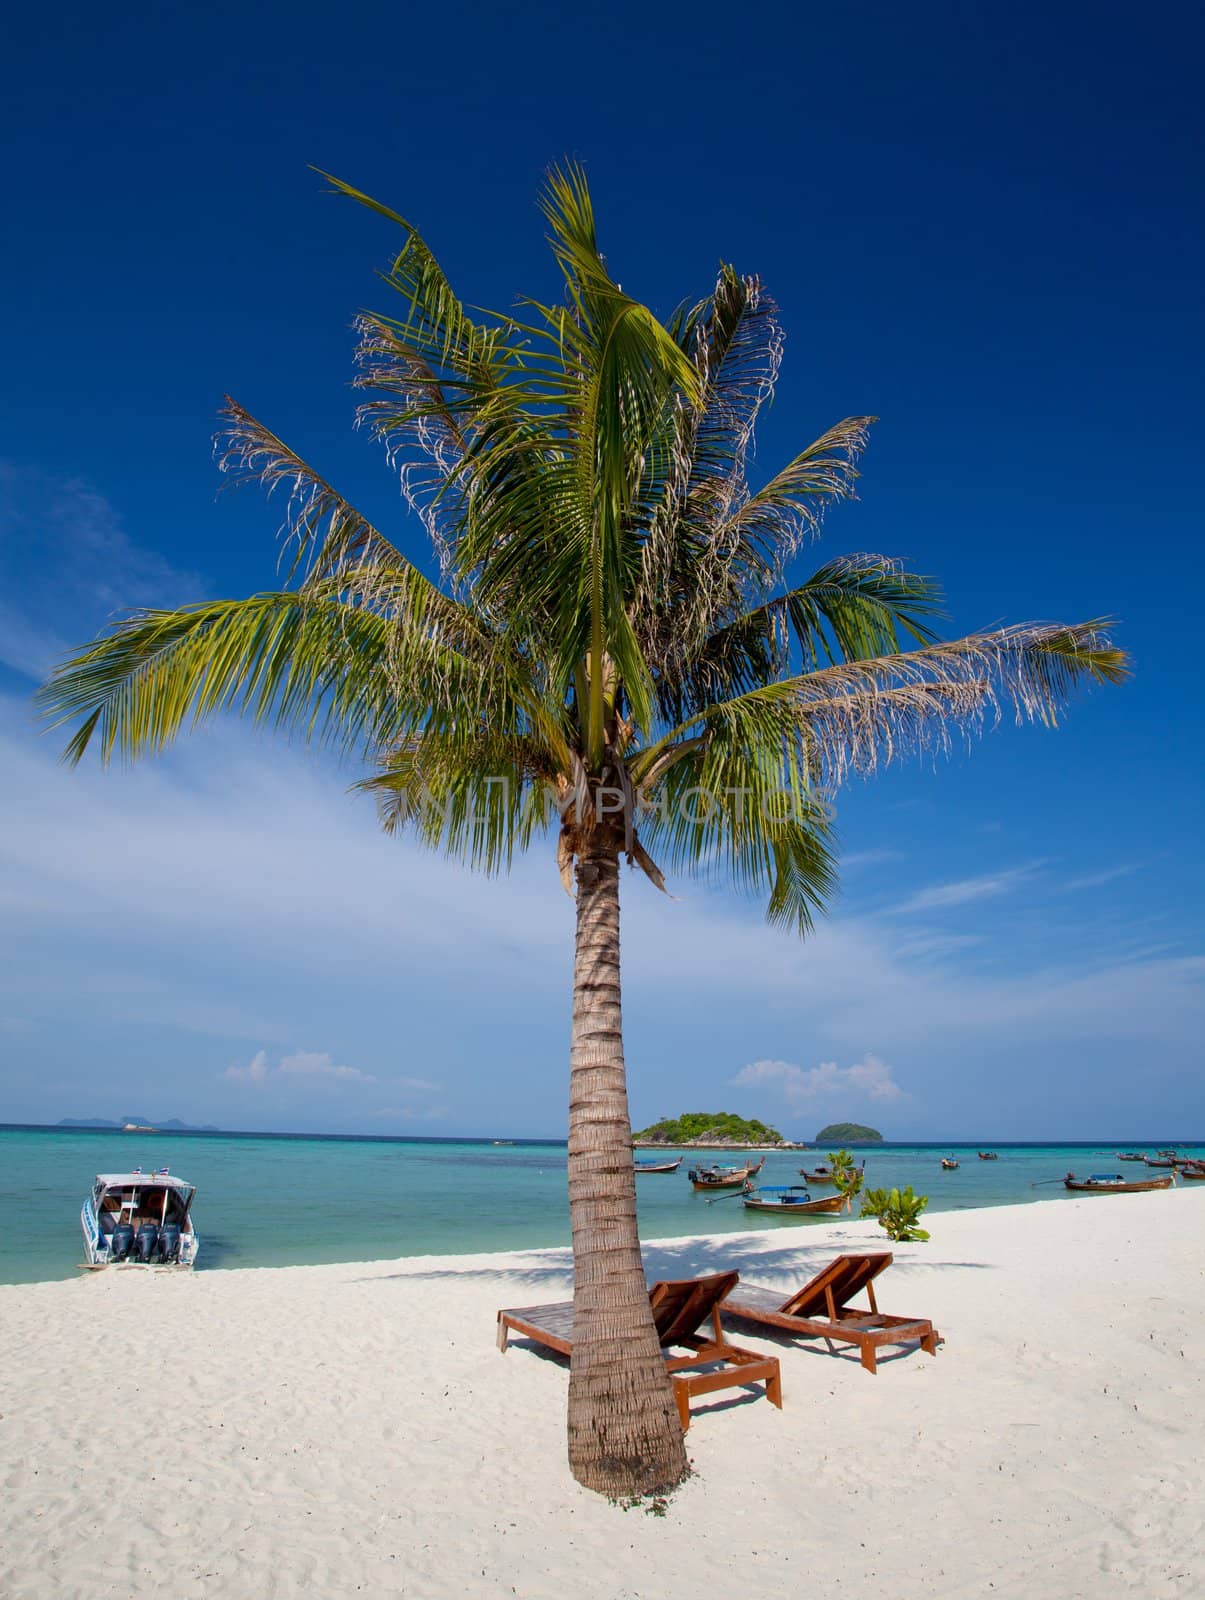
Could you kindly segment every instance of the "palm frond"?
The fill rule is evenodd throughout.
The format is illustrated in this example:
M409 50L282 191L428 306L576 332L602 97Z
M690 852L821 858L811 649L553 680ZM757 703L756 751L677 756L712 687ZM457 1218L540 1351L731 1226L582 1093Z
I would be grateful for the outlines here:
M696 739L744 748L792 746L803 783L830 790L854 772L867 772L907 751L948 748L952 730L974 731L987 718L1011 711L1018 722L1035 721L1053 727L1070 694L1083 682L1120 683L1128 673L1127 657L1110 641L1107 618L1076 625L1026 624L874 659L845 662L778 681L702 709L643 750L631 763L637 783L656 767L664 771L677 749Z
M756 492L724 523L723 538L749 546L760 553L768 569L779 575L805 538L817 536L826 507L852 496L858 476L857 463L865 447L873 417L852 417L835 424Z
M731 740L712 738L681 749L678 758L641 791L639 837L660 863L683 875L732 883L744 892L766 894L768 918L806 932L837 889L831 815L816 793L801 781L788 744L780 739Z
M360 609L287 591L236 601L205 602L173 612L144 611L122 621L81 655L64 662L38 694L39 705L53 727L83 719L64 755L74 765L94 741L106 763L116 752L129 759L163 750L187 723L196 724L222 711L234 711L280 727L297 728L351 750L371 749L380 737L396 736L400 711L385 670L390 644L390 626L384 618Z
M436 623L466 639L482 636L482 624L467 607L446 594L402 556L401 552L290 447L229 396L221 412L225 423L216 445L219 468L235 483L255 483L270 497L279 489L286 494L284 533L295 549L287 570L290 579L300 571L311 586L341 579L358 600L372 604L385 598L412 620Z

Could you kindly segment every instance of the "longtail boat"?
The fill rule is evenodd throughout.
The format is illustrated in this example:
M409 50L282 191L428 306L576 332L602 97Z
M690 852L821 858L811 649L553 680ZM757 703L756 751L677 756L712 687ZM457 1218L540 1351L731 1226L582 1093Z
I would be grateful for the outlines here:
M1117 1174L1094 1174L1084 1179L1077 1179L1073 1173L1068 1173L1063 1180L1064 1187L1069 1191L1095 1193L1136 1193L1169 1189L1174 1185L1175 1177L1174 1172L1165 1177L1130 1182Z
M993 1161L998 1160L998 1153L989 1151L977 1151L978 1159L985 1161Z
M1205 1161L1195 1161L1180 1167L1180 1177L1191 1180L1205 1180Z
M1177 1164L1176 1160L1170 1157L1164 1158L1154 1158L1146 1157L1145 1164L1151 1168L1174 1169Z
M764 1157L755 1165L748 1165L738 1168L730 1166L715 1166L688 1169L688 1176L695 1191L742 1189L761 1169L764 1164Z
M960 1165L959 1161L952 1157L941 1158L941 1166L943 1170L956 1170Z
M801 1176L814 1185L831 1185L836 1184L842 1174L841 1170L822 1164L812 1171L802 1168L798 1169ZM845 1170L865 1172L865 1159L859 1167Z
M646 1173L671 1173L676 1171L681 1165L684 1158L680 1157L677 1160L667 1162L639 1161L634 1162L634 1169L637 1174Z
M742 1201L744 1208L769 1213L799 1217L813 1215L832 1215L851 1208L848 1197L840 1195L812 1199L807 1189L801 1186L760 1186L747 1192Z
M1132 1162L1146 1162L1146 1152L1116 1152L1116 1158L1121 1161Z

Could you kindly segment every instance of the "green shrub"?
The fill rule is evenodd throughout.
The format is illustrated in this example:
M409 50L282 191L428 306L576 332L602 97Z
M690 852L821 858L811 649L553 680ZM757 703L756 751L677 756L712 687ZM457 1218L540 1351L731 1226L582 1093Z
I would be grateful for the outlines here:
M850 1203L864 1187L864 1173L855 1165L853 1155L847 1150L843 1149L836 1152L829 1152L828 1163L834 1175L834 1186Z
M866 1190L863 1196L861 1216L875 1216L890 1239L896 1242L926 1241L931 1237L927 1231L917 1226L918 1219L927 1207L929 1197L915 1195L910 1185L902 1190L895 1188Z

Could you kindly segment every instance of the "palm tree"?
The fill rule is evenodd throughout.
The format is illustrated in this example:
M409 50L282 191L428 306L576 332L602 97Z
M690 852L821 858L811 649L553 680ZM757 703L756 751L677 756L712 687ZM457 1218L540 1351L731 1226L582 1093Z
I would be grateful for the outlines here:
M660 862L686 872L721 873L768 897L768 919L805 933L836 887L828 792L903 749L931 748L1003 711L1050 724L1078 679L1118 681L1126 665L1100 623L1018 626L939 644L937 587L877 554L832 559L797 585L786 582L790 563L828 505L851 495L870 418L843 420L754 491L746 474L756 418L773 391L783 340L761 282L723 266L711 295L663 320L620 288L601 255L583 173L552 171L541 201L566 292L562 304L519 301L515 315L467 312L418 232L400 216L337 180L335 188L393 221L404 238L385 280L401 299L400 313L359 318L362 419L384 444L438 559L424 572L262 423L229 400L219 450L222 469L284 495L290 567L283 588L245 598L132 614L58 670L41 694L55 724L77 723L66 756L137 757L164 749L186 725L229 710L328 743L365 761L384 824L492 873L553 826L561 879L577 903L568 1132L576 1336L569 1383L569 1460L581 1483L614 1496L664 1488L686 1475L684 1446L649 1311L637 1226L620 1004L619 867L623 856L663 887Z

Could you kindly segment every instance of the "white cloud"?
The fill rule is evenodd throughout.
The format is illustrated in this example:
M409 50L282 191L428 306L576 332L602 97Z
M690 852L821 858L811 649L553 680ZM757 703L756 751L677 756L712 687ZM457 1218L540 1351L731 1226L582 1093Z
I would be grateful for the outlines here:
M225 1076L233 1081L241 1081L260 1086L266 1081L269 1069L265 1050L259 1050L245 1067L231 1065L226 1069Z
M866 1054L861 1060L843 1068L830 1060L808 1069L780 1060L761 1060L746 1065L729 1082L731 1086L769 1088L777 1092L792 1106L805 1106L820 1100L895 1102L905 1098L905 1092L894 1079L892 1067L873 1054Z
M376 1077L351 1066L337 1064L328 1053L300 1052L281 1059L278 1070L282 1075L304 1076L311 1078L325 1078L344 1082L377 1083Z
M371 1085L377 1083L377 1078L354 1067L337 1064L328 1052L298 1052L281 1058L274 1069L269 1066L265 1050L259 1050L245 1067L233 1065L227 1068L224 1075L228 1079L261 1087L271 1081L276 1084L283 1078L299 1078Z

